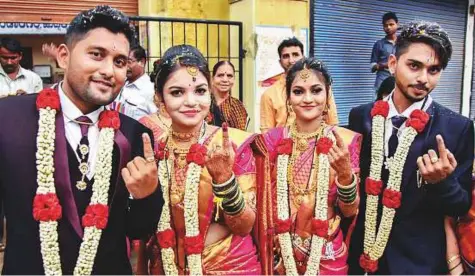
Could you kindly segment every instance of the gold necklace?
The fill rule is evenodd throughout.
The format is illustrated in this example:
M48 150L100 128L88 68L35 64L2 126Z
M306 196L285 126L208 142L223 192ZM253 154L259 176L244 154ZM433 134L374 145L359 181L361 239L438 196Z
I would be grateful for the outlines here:
M297 146L296 149L300 152L301 152L305 151L308 147L308 139L311 138L319 136L322 128L323 124L315 131L311 133L300 133L298 132L296 122L294 121L290 128L290 132L292 139L296 142Z
M199 130L198 132L190 133L182 133L171 130L171 136L177 140L177 141L184 142L188 142L192 140L197 138L199 134Z
M170 152L171 152L176 156L175 160L177 165L180 169L183 169L187 164L186 157L188 153L191 146L191 145L187 147L179 147L176 143L172 137L169 141L168 145L169 145Z
M296 163L297 159L300 155L300 153L308 149L308 139L315 137L315 144L318 140L323 134L323 130L326 128L323 124L317 131L307 134L302 134L297 132L296 128L296 124L294 123L291 128L291 138L295 141L297 137L297 142L293 144L293 148L292 153L287 170L287 177L292 198L295 206L299 207L303 201L304 198L309 195L316 192L317 188L317 182L318 174L316 178L313 174L318 173L319 168L318 166L319 162L318 161L319 157L315 150L314 150L311 170L309 175L309 179L310 185L304 188L300 187L297 183L294 182L293 169ZM299 144L298 139L305 141ZM304 148L302 150L299 149L299 146ZM304 147L301 145L305 143Z

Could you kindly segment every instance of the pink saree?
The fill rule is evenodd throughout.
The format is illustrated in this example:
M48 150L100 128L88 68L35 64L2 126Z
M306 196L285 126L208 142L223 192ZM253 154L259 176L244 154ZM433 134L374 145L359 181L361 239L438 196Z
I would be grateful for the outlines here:
M277 197L276 190L276 174L277 146L281 140L288 137L288 128L275 128L256 139L259 149L256 155L257 173L258 177L257 182L258 192L257 196L258 210L258 219L256 235L259 240L259 251L262 264L263 273L285 275L286 273L280 253L279 242L275 234L276 204ZM337 205L337 190L333 180L335 175L332 170L328 199L329 209L330 238L323 250L320 266L320 275L342 275L347 274L348 268L347 262L348 254L348 244L349 236L344 234L340 226L342 221L349 220L350 225L354 217L345 218ZM294 256L299 274L305 273L310 252L311 234L311 228L308 216L303 219L298 214L302 214L306 206L297 204L291 199L289 200L292 221L291 236ZM310 140L308 149L300 154L294 165L293 173L294 183L305 186L310 176L313 159L313 154L315 142ZM352 168L355 173L359 173L359 156L361 140L361 135L343 128L335 128L349 148ZM305 200L315 201L309 195ZM325 131L331 131L330 127Z

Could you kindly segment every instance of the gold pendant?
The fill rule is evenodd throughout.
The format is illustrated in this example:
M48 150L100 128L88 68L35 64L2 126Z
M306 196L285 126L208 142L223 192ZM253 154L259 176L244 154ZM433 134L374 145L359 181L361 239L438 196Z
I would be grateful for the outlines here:
M177 159L176 162L177 162L177 166L181 169L185 168L185 167L187 164L186 155L184 155L180 154Z
M301 138L302 139L297 139L297 149L299 152L303 152L307 150L308 146L308 142L307 139Z
M81 180L76 182L76 186L78 190L83 191L87 188L87 183L85 181Z
M302 195L298 195L295 197L295 201L296 205L300 206L302 204L303 200L303 196Z
M179 194L173 193L171 196L171 201L172 205L176 205L180 203L181 201L181 196Z

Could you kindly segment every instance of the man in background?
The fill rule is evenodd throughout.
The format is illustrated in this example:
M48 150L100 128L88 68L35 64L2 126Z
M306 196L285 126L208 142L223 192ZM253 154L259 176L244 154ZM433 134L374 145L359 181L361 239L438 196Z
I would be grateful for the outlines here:
M25 94L36 93L43 89L43 84L41 78L34 72L21 67L20 62L22 59L22 48L19 42L12 38L5 37L0 40L0 98Z
M382 20L383 28L387 36L379 40L374 43L372 51L370 64L372 73L376 73L376 77L374 87L374 91L376 92L382 83L390 74L388 67L388 59L391 54L394 54L397 35L396 35L398 27L398 19L395 13L391 12L383 14Z
M295 36L282 41L278 47L279 61L280 64L284 70L284 72L278 80L262 94L260 105L260 129L263 134L270 129L276 127L283 127L292 123L294 116L293 112L287 107L286 84L286 75L291 66L304 57L303 52L303 44ZM329 91L329 95L326 119L326 123L333 125L338 124L337 112L332 91Z
M145 49L138 45L131 49L128 57L127 82L119 95L111 106L114 109L128 116L137 120L144 116L157 112L157 108L153 101L155 92L154 85L151 81L149 76L145 72L145 67L147 58Z

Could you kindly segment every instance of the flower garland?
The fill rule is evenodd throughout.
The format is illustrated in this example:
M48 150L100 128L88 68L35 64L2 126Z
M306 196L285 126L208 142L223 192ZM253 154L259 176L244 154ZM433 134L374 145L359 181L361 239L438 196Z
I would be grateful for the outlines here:
M335 139L330 131L327 137L322 137L317 141L316 148L316 152L318 159L318 173L313 176L317 178L317 185L315 211L315 215L311 222L312 226L312 235L311 250L307 268L305 275L318 275L323 248L328 238L328 195L330 176L330 166L327 155L333 144ZM281 140L277 148L278 153L277 162L277 214L276 231L281 249L281 253L286 271L287 275L299 275L294 257L290 234L291 223L289 201L288 185L287 178L287 169L289 162L289 157L292 153L293 141L291 137Z
M33 203L33 218L39 222L39 232L44 270L46 275L61 275L62 273L57 231L58 221L62 215L62 208L56 194L54 176L55 124L55 117L60 108L60 102L58 92L52 89L45 89L40 92L37 98L36 104L39 111L39 125L37 137L37 150L36 157L38 186ZM79 254L74 272L75 275L90 275L103 229L107 226L109 212L108 208L108 194L112 169L112 153L114 141L114 132L121 126L118 112L105 110L100 114L99 125L100 129L96 171L92 188L93 192L90 202L82 219L82 223L85 228L83 240L80 247Z
M367 198L365 220L364 251L360 258L360 266L367 272L373 273L377 271L378 267L378 261L383 254L391 231L396 210L400 207L402 195L400 191L403 170L409 150L416 136L423 131L429 119L429 115L425 112L421 110L414 110L406 122L406 127L402 132L393 160L389 169L390 171L387 188L383 191L383 183L381 179L381 169L383 165L384 153L384 134L385 122L389 112L389 106L387 102L381 100L376 102L371 112L372 120L372 140L370 173L365 183L365 190L367 194ZM383 195L383 209L382 216L378 231L376 232L377 225L378 202L381 192Z
M189 268L189 275L202 275L202 260L201 255L204 248L204 242L199 229L198 203L199 193L199 183L207 152L206 147L198 143L192 145L186 157L188 164L187 175L185 183L184 209L185 229L185 235L184 246ZM171 219L169 201L170 188L169 177L176 177L168 174L168 169L175 165L165 142L159 144L156 154L159 164L158 176L160 182L164 200L164 204L158 225L156 234L161 250L163 267L166 275L178 275L178 270L175 261L175 253L173 248L176 244L175 239L175 235L170 222Z

